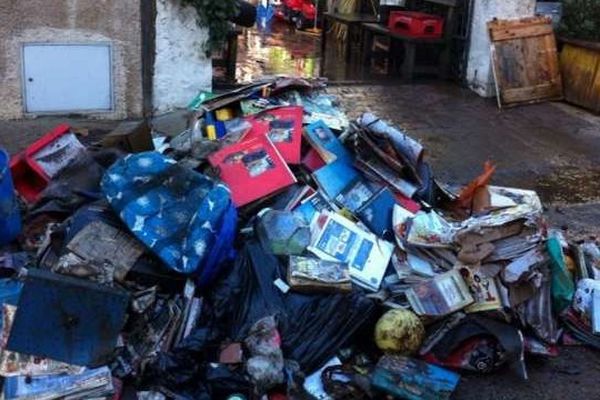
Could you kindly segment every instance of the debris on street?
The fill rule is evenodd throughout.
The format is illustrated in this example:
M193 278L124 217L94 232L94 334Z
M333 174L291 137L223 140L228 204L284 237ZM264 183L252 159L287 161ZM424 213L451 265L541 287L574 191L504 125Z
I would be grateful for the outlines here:
M11 159L0 152L0 293L2 303L0 363L4 399L119 398L126 392L138 399L450 399L463 373L493 373L504 365L526 380L529 356L557 357L564 342L600 348L600 246L594 241L574 242L565 231L547 225L541 200L533 190L492 185L497 167L489 162L462 187L441 183L428 159L428 149L402 129L366 110L357 120L349 120L323 81L281 77L266 79L226 93L203 94L193 101L192 122L186 131L160 134L143 123L126 123L94 145L85 146L71 128L63 124ZM475 172L483 166L464 165Z

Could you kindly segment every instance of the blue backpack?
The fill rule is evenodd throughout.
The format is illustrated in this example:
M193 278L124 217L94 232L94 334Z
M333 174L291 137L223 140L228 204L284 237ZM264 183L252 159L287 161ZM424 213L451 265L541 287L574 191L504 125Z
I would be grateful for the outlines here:
M103 193L114 210L135 236L149 248L170 268L178 272L194 275L199 286L207 286L215 276L220 265L233 255L233 241L236 233L237 213L232 201L228 188L195 171L182 167L175 161L157 152L146 152L124 157L111 166L104 175L101 184Z

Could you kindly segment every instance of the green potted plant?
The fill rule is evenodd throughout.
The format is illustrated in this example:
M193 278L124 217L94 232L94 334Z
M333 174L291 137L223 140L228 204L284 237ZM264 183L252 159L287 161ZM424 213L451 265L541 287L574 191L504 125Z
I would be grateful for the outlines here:
M565 100L593 111L600 114L600 0L563 0L563 18L558 32L560 41L564 44L561 53L561 69L563 81Z

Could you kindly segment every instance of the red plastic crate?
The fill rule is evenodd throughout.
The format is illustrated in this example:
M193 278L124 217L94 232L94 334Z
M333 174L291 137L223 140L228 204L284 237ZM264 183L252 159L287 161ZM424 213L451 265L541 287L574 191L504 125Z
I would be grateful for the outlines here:
M443 34L444 18L439 16L419 12L405 11L391 11L389 19L388 26L391 31L413 37L420 38L441 38Z
M36 201L41 193L48 185L50 179L41 167L34 161L33 156L42 149L53 142L60 137L70 132L71 128L67 124L62 124L53 129L22 152L12 157L10 163L11 174L12 174L14 186L17 191L27 202L32 203Z

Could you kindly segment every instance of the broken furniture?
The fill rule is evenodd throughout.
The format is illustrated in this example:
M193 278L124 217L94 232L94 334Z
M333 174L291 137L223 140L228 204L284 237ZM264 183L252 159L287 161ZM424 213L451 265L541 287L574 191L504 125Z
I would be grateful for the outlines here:
M373 46L375 37L385 37L389 39L390 45L387 54L390 67L394 65L400 49L403 53L401 68L402 78L407 81L412 81L416 74L427 74L436 73L439 77L444 78L448 75L453 27L454 23L455 0L426 0L426 3L440 4L446 6L446 13L444 17L444 27L442 37L417 35L393 29L376 23L362 23L362 57L364 65L370 65L373 54ZM418 65L417 50L430 49L433 47L440 50L439 61L434 65ZM394 74L395 68L388 68L388 74Z

